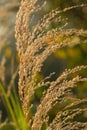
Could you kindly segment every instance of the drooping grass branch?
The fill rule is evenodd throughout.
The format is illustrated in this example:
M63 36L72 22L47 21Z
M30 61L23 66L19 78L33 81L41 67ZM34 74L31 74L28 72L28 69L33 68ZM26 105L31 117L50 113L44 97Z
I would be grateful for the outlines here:
M67 23L67 21L62 18L61 15L66 12L76 8L81 8L87 6L86 4L77 5L65 8L62 10L54 9L47 13L41 15L41 18L34 19L37 21L33 21L32 25L31 22L33 18L32 17L38 16L37 14L42 11L42 7L43 9L47 3L47 1L42 1L42 5L40 6L39 7L40 2L37 1L39 0L22 0L21 5L19 11L17 15L16 27L16 31L17 47L20 58L19 79L19 89L20 99L22 103L22 107L29 127L32 130L66 130L83 129L87 127L87 117L84 116L84 114L87 110L86 106L87 100L87 99L81 99L75 96L73 92L75 88L77 88L78 84L82 82L87 82L87 78L82 77L78 75L74 77L74 75L80 71L85 70L87 71L87 66L83 65L82 66L78 66L74 68L66 70L57 78L53 81L49 81L50 75L47 81L43 79L39 81L37 79L37 75L38 73L42 73L42 68L44 65L44 63L49 57L51 55L56 51L66 47L72 47L77 45L86 44L87 42L86 38L87 32L86 30L82 29L71 28L71 29L66 27ZM51 25L53 21L55 24L55 18L57 21L57 23L62 23L64 24L60 27L52 28L50 30L50 25ZM78 42L72 42L72 40L66 40L70 37L78 37ZM35 98L38 97L38 91L40 92L39 99L38 103ZM63 37L61 41L57 40L61 37Z

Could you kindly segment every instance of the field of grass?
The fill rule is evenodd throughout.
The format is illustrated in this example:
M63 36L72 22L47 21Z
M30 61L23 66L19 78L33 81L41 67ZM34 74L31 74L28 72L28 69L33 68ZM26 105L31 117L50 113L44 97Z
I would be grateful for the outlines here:
M47 1L39 0L4 0L0 2L0 130L64 130L87 130L87 0L66 0L45 0Z

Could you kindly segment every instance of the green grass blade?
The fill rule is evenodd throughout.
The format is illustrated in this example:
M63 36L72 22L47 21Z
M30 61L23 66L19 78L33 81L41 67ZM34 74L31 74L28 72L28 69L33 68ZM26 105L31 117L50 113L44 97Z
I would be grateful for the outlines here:
M2 85L0 83L0 91L2 95L2 99L3 101L8 114L11 120L15 123L16 127L17 127L17 123L13 110L7 95L6 94L6 93Z

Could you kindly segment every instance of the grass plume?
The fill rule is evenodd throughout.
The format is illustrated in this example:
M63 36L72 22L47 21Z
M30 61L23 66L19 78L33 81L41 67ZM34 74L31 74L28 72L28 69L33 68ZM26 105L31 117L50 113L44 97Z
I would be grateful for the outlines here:
M63 13L67 13L66 12L77 8L81 8L87 6L87 4L85 4L77 5L65 8L61 10L55 9L52 10L47 13L41 15L41 18L35 19L35 23L33 20L33 25L31 25L32 20L32 16L34 17L39 15L37 14L43 10L41 9L46 7L47 1L42 1L42 3L40 7L40 2L37 1L39 0L22 0L21 5L19 11L17 15L16 26L16 31L17 47L18 53L20 57L19 78L19 93L22 106L26 120L28 124L29 129L34 130L73 130L78 129L76 130L82 129L82 130L87 128L87 115L86 118L84 112L87 112L87 110L86 106L87 100L86 98L82 99L81 99L76 96L75 96L73 92L75 88L77 88L78 84L83 82L87 82L87 78L82 77L76 73L83 70L87 71L87 65L83 65L81 66L79 65L71 69L68 69L63 72L60 76L53 81L49 81L50 75L48 79L49 80L40 80L39 83L36 77L37 77L37 73L42 73L42 68L44 64L44 63L48 58L48 57L56 51L66 47L73 47L77 45L79 46L82 44L87 44L86 36L87 34L87 30L74 28L68 28L67 25L68 24L66 20L65 19L61 17ZM41 94L38 103L36 103L35 94L36 96L37 90L39 90ZM58 26L50 29L50 25L54 22L55 24L57 19L57 23L62 24L62 26ZM67 40L68 37L77 37L79 38L78 42L72 42L72 40ZM59 42L58 38L62 36L62 40Z

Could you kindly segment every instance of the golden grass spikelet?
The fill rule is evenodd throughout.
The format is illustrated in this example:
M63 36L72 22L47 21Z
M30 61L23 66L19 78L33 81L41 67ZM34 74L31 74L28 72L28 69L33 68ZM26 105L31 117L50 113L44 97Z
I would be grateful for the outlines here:
M0 81L4 86L5 84L5 58L3 58L0 63Z
M47 3L47 1L42 1L41 7L39 4L38 0L22 0L20 8L18 14L17 13L16 27L15 32L16 30L17 48L20 57L19 78L19 93L22 104L23 111L29 127L29 129L34 130L42 130L43 126L46 130L78 130L82 129L82 130L87 127L86 118L84 114L87 110L87 99L85 98L81 99L76 96L73 92L75 88L77 88L78 84L82 82L87 82L87 78L81 77L80 75L74 76L74 74L75 74L82 70L86 70L87 72L87 65L77 66L71 69L67 69L57 78L53 81L49 80L52 74L51 74L46 78L39 81L36 79L37 73L42 73L42 67L44 66L44 62L48 59L48 57L52 55L56 50L67 47L72 47L76 45L85 44L87 43L86 37L87 33L87 30L82 29L70 28L72 29L64 28L67 24L67 21L62 18L61 14L73 9L77 8L81 8L85 6L87 6L87 4L85 4L77 5L65 8L62 10L54 9L45 14L41 14L41 18L36 19L35 23L31 24L32 20L32 15L37 15L44 8ZM53 21L55 24L55 19L59 22L63 23L62 27L57 27L53 29L49 29L49 28ZM76 36L80 39L78 43L66 40L67 38L73 36L77 37ZM36 95L38 89L42 89L39 99L38 103L36 103L35 98L35 93ZM34 114L31 114L31 112L34 108L35 110ZM59 38L62 37L62 41L61 39L59 43L58 37ZM85 119L81 120L82 116ZM80 38L83 37L83 39Z

